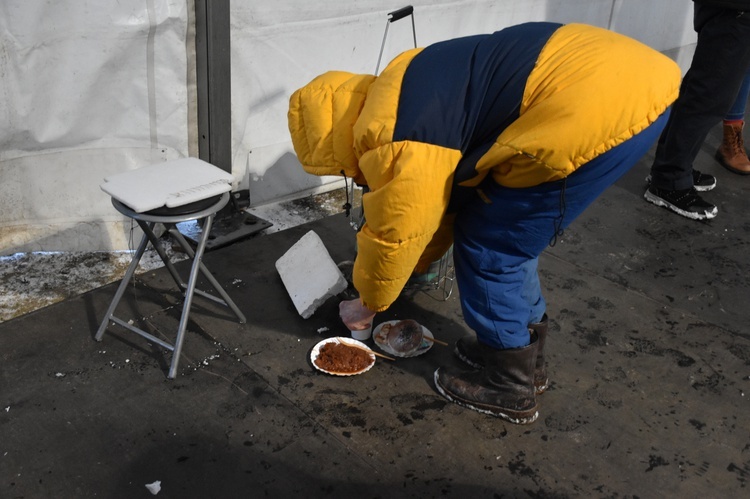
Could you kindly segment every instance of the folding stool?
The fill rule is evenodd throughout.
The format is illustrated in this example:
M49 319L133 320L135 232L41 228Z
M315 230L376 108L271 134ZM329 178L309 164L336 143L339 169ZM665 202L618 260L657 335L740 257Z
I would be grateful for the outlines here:
M121 213L137 222L144 233L141 241L95 336L99 342L111 321L173 352L168 378L173 379L176 374L181 353L193 297L196 294L230 308L242 324L246 322L245 317L215 278L203 264L202 259L214 217L229 202L230 192L217 195L211 194L207 198L174 207L162 207L144 212L138 212L112 196L112 204ZM184 303L175 342L171 344L115 316L115 311L128 286L149 243L158 253L176 284L184 294ZM183 281L169 257L160 244L154 230L156 224L162 224L192 260L192 264L187 284ZM177 229L176 224L193 220L202 223L202 231L195 250L189 244L184 237ZM196 288L196 282L201 272L221 298Z

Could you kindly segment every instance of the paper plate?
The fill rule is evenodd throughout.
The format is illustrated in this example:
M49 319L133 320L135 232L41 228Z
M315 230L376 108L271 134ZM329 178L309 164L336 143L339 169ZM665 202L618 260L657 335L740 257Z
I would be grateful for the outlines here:
M421 345L415 351L404 354L393 350L387 343L384 337L380 336L381 329L386 324L395 324L402 321L398 320L393 320L384 322L375 327L373 331L373 339L375 344L382 350L391 355L404 358L415 357L423 354L432 348L433 342L423 339ZM420 324L422 328L424 337L430 338L434 338L433 334L425 327Z
M344 337L333 337L321 341L313 347L310 356L312 364L318 370L332 375L341 376L350 376L360 374L365 372L372 368L375 363L376 357L369 347L360 341ZM349 345L363 349L369 352L370 361L368 365L359 371L353 372L336 372L327 370L320 367L315 362L318 357L323 346L329 343L339 343Z

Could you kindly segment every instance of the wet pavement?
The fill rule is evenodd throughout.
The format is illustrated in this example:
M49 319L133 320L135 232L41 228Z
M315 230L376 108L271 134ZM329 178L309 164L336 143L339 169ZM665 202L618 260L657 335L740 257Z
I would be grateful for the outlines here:
M117 286L116 282L0 324L2 363L0 374L0 498L152 497L145 485L160 481L159 498L280 497L507 497L560 498L742 497L750 493L750 335L747 330L750 262L750 179L728 173L711 159L719 139L718 128L703 147L696 167L718 177L718 187L704 196L719 206L719 217L706 223L687 220L642 200L651 154L592 205L539 260L551 324L547 347L551 388L540 397L540 417L532 426L518 426L447 403L434 389L431 375L438 366L458 363L450 349L437 344L420 357L390 361L378 358L373 368L360 376L334 377L315 370L308 357L313 346L325 337L349 334L337 318L337 299L329 300L307 321L297 314L274 267L275 261L310 229L316 231L337 263L353 258L353 231L342 214L210 251L204 260L249 320L238 325L230 311L196 297L177 379L166 380L170 354L118 326L110 326L101 343L92 338ZM177 327L181 303L165 268L142 273L125 297L117 313L168 339ZM456 290L446 301L438 291L409 291L375 321L410 318L425 324L437 338L452 343L465 332Z

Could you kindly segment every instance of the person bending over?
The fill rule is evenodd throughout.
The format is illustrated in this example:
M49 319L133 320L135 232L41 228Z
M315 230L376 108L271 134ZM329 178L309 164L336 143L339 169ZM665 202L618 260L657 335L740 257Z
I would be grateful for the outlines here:
M452 402L520 424L531 423L539 416L536 396L548 387L544 350L548 323L537 270L538 257L551 241L596 198L639 160L656 141L678 92L681 71L671 60L637 41L610 31L588 25L539 22L509 27L494 33L458 38L404 52L391 61L380 76L331 71L317 77L291 95L288 121L294 149L305 171L317 175L346 175L370 190L362 198L366 222L357 235L358 250L352 277L360 298L340 303L340 316L349 329L359 329L395 301L413 272L423 272L453 245L456 276L465 322L476 334L458 341L455 353L468 364L467 369L438 368L433 375L437 391Z

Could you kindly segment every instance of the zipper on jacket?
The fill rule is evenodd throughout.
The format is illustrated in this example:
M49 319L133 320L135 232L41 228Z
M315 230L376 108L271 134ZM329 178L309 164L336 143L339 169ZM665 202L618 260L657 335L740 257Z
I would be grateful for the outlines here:
M554 233L549 243L550 248L556 245L558 237L562 237L564 231L562 228L564 222L564 218L566 210L566 205L565 198L567 178L563 178L561 181L562 183L562 187L560 191L559 206L559 217L555 219L553 223L554 229Z

